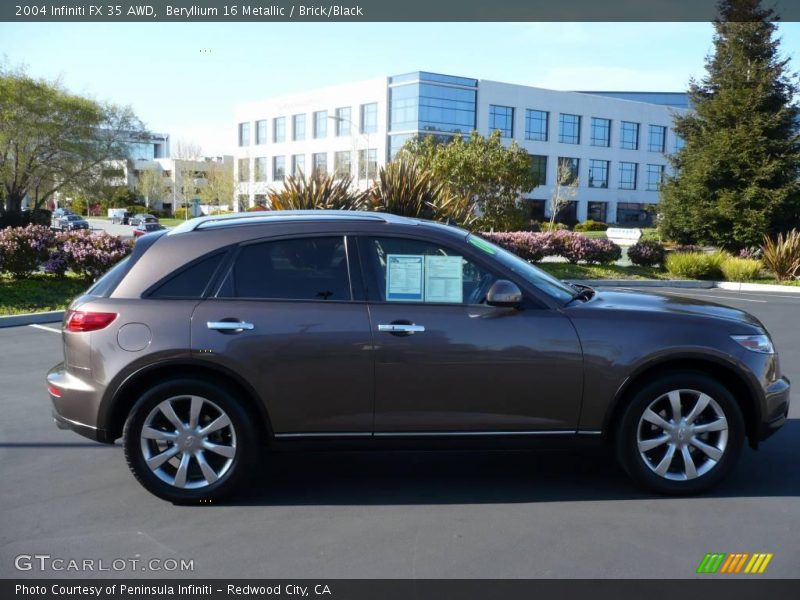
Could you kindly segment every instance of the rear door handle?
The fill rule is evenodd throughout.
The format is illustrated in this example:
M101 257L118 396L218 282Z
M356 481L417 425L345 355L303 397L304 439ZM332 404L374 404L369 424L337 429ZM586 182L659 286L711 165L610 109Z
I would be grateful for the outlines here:
M240 321L225 320L223 321L207 321L207 329L223 332L228 332L233 333L248 330L253 330L254 326L252 323Z
M412 334L426 331L423 325L395 323L388 324L378 324L378 331L396 334Z

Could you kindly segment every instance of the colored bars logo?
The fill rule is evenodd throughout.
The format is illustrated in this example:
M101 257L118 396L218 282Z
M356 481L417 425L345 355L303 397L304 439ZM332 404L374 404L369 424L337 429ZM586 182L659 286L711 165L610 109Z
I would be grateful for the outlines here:
M728 554L724 553L707 553L699 565L696 572L700 574L737 574L741 573L748 574L760 574L764 573L773 556L773 553L732 553Z

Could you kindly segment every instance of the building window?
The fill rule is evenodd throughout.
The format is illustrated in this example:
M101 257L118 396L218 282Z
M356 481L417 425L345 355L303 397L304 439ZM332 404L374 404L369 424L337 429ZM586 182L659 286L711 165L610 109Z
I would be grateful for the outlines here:
M592 202L588 202L587 218L591 220L604 223L607 219L607 202Z
M285 117L278 117L273 119L273 142L279 143L285 141L285 131L286 121Z
M263 182L267 181L267 157L256 157L254 163L254 180L257 182Z
M335 135L338 137L351 135L352 115L351 107L342 107L336 109L335 114L336 119L335 124Z
M314 112L314 138L323 138L327 137L328 112L326 111L320 111Z
M639 146L639 123L623 121L621 122L620 137L620 147L623 149L638 150Z
M646 191L659 191L662 183L664 171L664 165L658 165L648 164L646 172Z
M359 179L375 179L377 172L377 149L370 149L366 150L358 150L359 160L358 168L359 172Z
M665 126L649 125L648 150L652 152L658 152L662 153L665 152L666 130Z
M245 158L241 159L238 159L238 182L248 182L250 179L250 163L249 158Z
M536 186L546 185L547 157L543 155L529 155L529 159L531 164L531 172L536 181L535 187Z
M561 185L570 185L577 182L579 174L579 166L580 162L578 158L566 157L558 157L558 166L557 183Z
M608 181L609 161L601 160L589 160L589 174L588 187L597 188L608 188Z
M316 153L312 154L312 174L315 176L321 176L327 174L327 153Z
M306 118L305 114L297 114L292 117L292 141L301 141L305 139L306 135Z
M285 156L273 156L272 177L273 181L282 181L285 177Z
M526 109L525 116L525 139L536 141L548 141L548 130L549 112L537 110Z
M334 172L335 176L341 178L352 174L352 164L351 166L352 156L350 151L338 151L334 153Z
M645 204L637 203L617 203L617 217L616 222L623 225L634 224L640 226L649 226L652 222L652 213L648 211Z
M610 145L611 120L609 119L592 117L591 122L591 138L590 143L594 146L609 147Z
M257 120L256 123L256 145L262 145L267 143L267 120Z
M538 199L525 199L524 202L529 207L528 215L531 220L538 221L546 220L545 211L547 201Z
M250 145L250 123L248 122L238 124L238 145L241 147Z
M638 164L631 162L620 162L619 185L619 189L626 190L636 190L637 178Z
M500 132L501 137L509 138L513 137L513 123L514 109L510 107L495 105L490 105L489 116L489 128L490 132L496 130Z
M678 152L685 147L685 140L680 136L676 134L674 134L674 152Z
M580 144L580 133L581 119L580 115L566 114L561 113L559 117L559 142L563 143L576 144Z
M361 124L360 133L372 133L377 132L378 112L378 107L377 103L370 103L368 104L364 104L360 106L360 118Z
M391 87L389 91L390 115L390 131L403 134L414 131L445 133L467 133L475 129L475 115L476 93L475 89L457 88L439 84L420 81L420 82Z
M304 177L305 169L305 155L301 154L296 155L292 155L292 175L295 177Z

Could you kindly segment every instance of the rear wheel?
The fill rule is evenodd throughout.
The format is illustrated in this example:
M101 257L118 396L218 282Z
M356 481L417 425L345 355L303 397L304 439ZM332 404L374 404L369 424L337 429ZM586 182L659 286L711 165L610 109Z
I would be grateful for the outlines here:
M234 492L248 471L252 468L256 455L257 439L253 425L247 412L225 388L209 382L181 379L160 384L143 395L133 408L124 427L123 440L126 459L133 474L144 487L157 496L176 503L190 503L217 500Z
M635 394L624 414L616 440L618 459L629 475L642 484L660 493L678 495L699 493L716 485L731 471L738 459L744 440L744 423L741 410L732 394L716 380L700 373L675 374L660 377L644 387Z

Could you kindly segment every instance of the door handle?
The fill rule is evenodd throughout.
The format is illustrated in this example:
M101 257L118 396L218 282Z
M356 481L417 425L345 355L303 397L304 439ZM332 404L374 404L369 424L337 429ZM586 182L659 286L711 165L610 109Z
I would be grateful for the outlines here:
M378 332L385 332L395 334L411 334L425 331L425 327L421 325L400 323L392 323L388 324L378 324Z
M246 330L253 330L254 326L252 323L240 321L231 321L226 320L222 321L207 321L207 329L223 332L240 332Z

